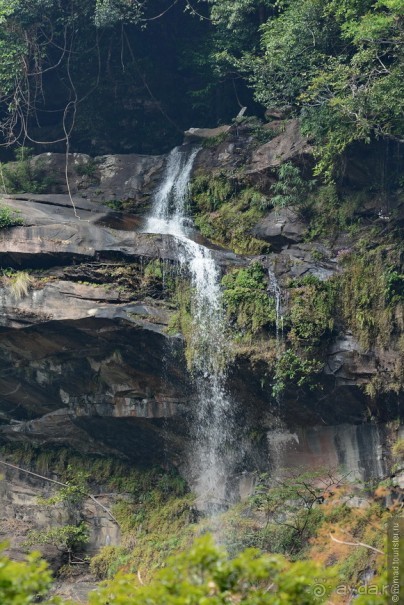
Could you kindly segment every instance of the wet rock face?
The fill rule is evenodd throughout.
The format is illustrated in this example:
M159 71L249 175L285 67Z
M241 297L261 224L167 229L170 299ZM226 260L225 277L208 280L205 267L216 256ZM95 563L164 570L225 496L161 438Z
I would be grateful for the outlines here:
M82 452L114 453L147 463L161 462L166 456L175 464L180 464L186 440L189 409L193 395L181 338L167 330L173 309L161 293L142 291L142 266L157 259L174 269L178 266L178 245L173 237L142 233L145 206L166 159L160 156L105 156L93 159L75 153L68 159L73 198L63 193L5 196L4 202L20 213L24 225L0 231L0 265L17 271L32 270L31 280L21 296L12 290L12 278L5 276L0 283L0 423L0 440L31 441L38 443L65 443ZM265 385L268 368L242 358L229 372L229 387L240 408L238 424L272 430L278 417L288 430L324 424L363 423L369 412L376 414L377 404L365 396L361 387L370 377L396 363L385 350L365 354L350 334L343 335L330 346L322 380L323 394L299 398L293 390L284 394L281 410L271 403L271 389ZM306 225L291 209L272 210L255 227L255 235L271 243L274 252L259 259L263 266L271 270L281 284L311 274L324 281L339 270L333 251L316 242L304 243ZM250 145L251 133L238 125L223 133L226 139L213 147L204 147L198 155L195 168L207 170L242 167L249 183L273 178L280 159L309 164L310 146L301 136L294 121L287 122L285 131L254 150ZM252 260L212 246L212 253L224 272L230 267L248 265ZM132 200L137 214L115 212L99 200ZM64 155L46 154L40 157L57 176L64 173ZM395 416L396 398L379 403L384 410L382 420ZM119 271L133 267L127 287L122 287Z

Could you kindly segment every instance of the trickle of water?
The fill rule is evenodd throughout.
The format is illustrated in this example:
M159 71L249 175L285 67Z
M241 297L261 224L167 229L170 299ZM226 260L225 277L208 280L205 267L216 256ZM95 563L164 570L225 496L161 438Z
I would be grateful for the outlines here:
M275 274L272 270L268 268L268 272L269 284L268 291L273 294L275 301L276 323L276 333L277 349L283 339L284 320L282 312L282 292L278 282Z
M226 361L228 357L228 343L220 282L220 271L210 250L204 246L198 244L189 237L191 221L186 215L186 205L189 193L189 182L193 164L199 149L185 150L176 147L169 155L162 181L155 194L151 214L146 223L145 232L176 236L179 263L188 270L191 278L191 307L192 319L191 342L192 351L191 362L191 372L197 397L193 403L192 444L193 450L188 457L200 506L212 512L223 506L226 499L226 483L234 468L235 460L233 407L226 390Z

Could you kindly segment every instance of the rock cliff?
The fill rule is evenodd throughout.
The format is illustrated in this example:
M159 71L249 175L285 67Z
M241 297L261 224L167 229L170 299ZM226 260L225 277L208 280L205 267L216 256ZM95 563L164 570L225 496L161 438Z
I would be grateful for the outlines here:
M1 360L0 441L68 445L83 453L116 454L141 463L160 463L168 459L179 467L187 436L187 418L192 394L181 335L169 326L176 311L166 283L179 273L175 239L143 233L144 215L164 163L164 156L105 156L93 159L77 153L70 157L68 169L71 198L65 188L63 156L48 153L33 160L54 175L53 193L2 195L2 202L18 213L24 224L0 231L0 258L3 269L0 292L1 308L0 356ZM336 466L343 464L362 477L383 476L387 463L384 423L397 417L401 395L390 389L374 399L362 389L374 377L392 374L400 359L393 335L390 344L366 349L349 329L341 325L322 349L323 361L317 392L286 388L279 403L273 397L268 379L268 366L251 352L238 353L229 371L229 390L239 402L238 423L260 437L246 447L245 468L264 468L298 461L312 466L330 462ZM291 282L312 276L321 283L342 272L341 252L352 245L352 236L343 232L331 238L308 237L308 218L294 208L267 207L248 228L249 236L271 247L265 254L233 254L216 237L212 250L224 273L259 262L286 292ZM232 183L253 187L267 196L277 178L279 165L290 162L309 174L313 163L310 144L301 135L294 119L279 132L263 132L268 141L257 146L250 129L237 125L223 131L198 153L194 174L225 172ZM367 220L380 221L393 210L372 204L367 204ZM403 207L394 201L396 222Z

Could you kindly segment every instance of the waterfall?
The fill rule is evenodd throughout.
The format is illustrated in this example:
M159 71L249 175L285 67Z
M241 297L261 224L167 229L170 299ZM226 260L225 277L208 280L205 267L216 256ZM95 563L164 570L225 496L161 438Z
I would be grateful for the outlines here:
M192 324L190 345L192 349L191 370L196 396L192 406L192 450L189 454L189 465L200 507L212 511L223 506L226 499L226 483L234 468L235 448L231 445L234 438L232 406L226 390L226 361L228 357L228 344L220 283L220 271L210 250L190 239L192 222L186 214L190 177L193 164L199 149L186 150L176 147L169 155L162 181L154 196L152 210L145 227L145 232L172 235L176 238L179 262L189 273L191 281L191 302Z

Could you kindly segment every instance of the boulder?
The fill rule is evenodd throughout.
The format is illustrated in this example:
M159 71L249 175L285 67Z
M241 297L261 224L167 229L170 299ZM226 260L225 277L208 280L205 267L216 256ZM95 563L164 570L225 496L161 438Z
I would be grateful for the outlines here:
M284 246L293 243L301 242L307 230L307 227L296 211L290 208L282 208L278 209L274 209L257 223L253 230L253 235L258 238L270 243L274 250L279 250Z
M302 166L307 165L312 166L313 160L312 156L313 150L307 138L301 134L300 125L299 120L293 119L286 122L284 131L267 143L259 147L253 152L250 163L246 166L245 175L252 175L277 168L284 162L292 161Z
M231 125L223 125L215 128L190 128L184 133L186 140L202 141L207 139L214 138L220 135L227 133L231 129Z

